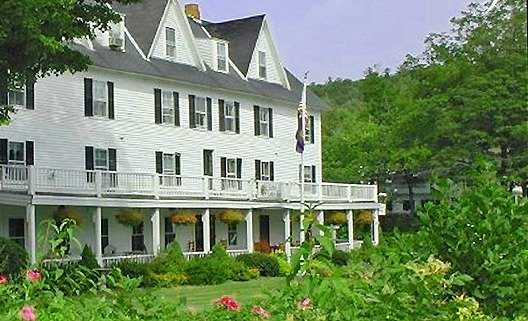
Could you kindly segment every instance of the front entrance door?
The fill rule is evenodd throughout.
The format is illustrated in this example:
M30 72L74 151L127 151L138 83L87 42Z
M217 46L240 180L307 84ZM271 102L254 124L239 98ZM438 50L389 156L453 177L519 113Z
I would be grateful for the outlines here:
M259 217L260 237L260 242L266 242L268 245L270 242L270 217L267 215L260 215Z
M204 245L203 232L204 228L202 218L199 214L197 217L198 220L195 225L195 243L196 241L195 247L195 251L200 252L204 251Z

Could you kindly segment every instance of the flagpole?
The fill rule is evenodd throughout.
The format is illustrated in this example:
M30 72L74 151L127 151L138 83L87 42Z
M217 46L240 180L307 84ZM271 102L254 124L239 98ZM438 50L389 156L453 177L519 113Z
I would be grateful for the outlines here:
M300 219L301 229L300 241L302 244L305 240L304 222L305 204L305 180L304 151L304 147L301 153L301 167L300 174L301 172L300 201ZM304 77L302 97L301 127L302 131L301 132L303 136L304 141L306 130L306 119L307 97L307 82L308 72L306 72Z

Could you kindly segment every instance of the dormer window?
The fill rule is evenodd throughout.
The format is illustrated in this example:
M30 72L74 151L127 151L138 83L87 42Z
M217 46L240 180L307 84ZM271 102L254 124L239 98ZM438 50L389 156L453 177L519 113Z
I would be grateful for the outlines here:
M266 79L267 77L267 62L266 52L262 51L259 51L258 53L259 73L259 77L262 79Z
M109 36L109 47L114 50L121 51L125 50L124 49L124 18L122 15L121 19L121 21L117 23L113 23L110 25Z
M171 59L175 59L176 57L176 33L175 29L168 27L165 28L166 44L166 56Z
M19 86L16 86L12 89L8 91L8 105L19 106L24 108L26 104L25 97L26 99L25 86L21 85L17 85Z
M227 43L223 42L218 42L217 45L217 70L223 72L228 72L228 47Z

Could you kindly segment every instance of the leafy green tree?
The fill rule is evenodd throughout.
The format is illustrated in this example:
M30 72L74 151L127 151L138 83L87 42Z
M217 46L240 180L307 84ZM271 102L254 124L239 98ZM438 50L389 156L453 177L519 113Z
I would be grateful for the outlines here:
M65 72L76 72L85 70L90 62L88 58L75 50L70 46L74 39L89 38L94 38L96 29L107 30L111 22L119 22L121 17L110 8L109 4L116 3L129 4L139 0L95 0L91 1L79 0L17 0L17 1L0 1L0 88L11 88L16 85L54 74L61 74ZM9 121L9 113L14 110L7 106L0 106L0 125Z

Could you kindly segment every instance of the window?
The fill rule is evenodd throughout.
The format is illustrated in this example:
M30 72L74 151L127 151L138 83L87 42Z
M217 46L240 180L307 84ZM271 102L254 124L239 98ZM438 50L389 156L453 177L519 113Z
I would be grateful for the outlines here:
M143 233L144 229L144 225L142 222L141 224L133 227L132 236L132 251L135 252L145 252L146 250L144 243L144 237Z
M406 211L410 211L411 209L411 201L409 200L404 200L403 203L403 210Z
M236 132L236 114L235 109L234 102L225 102L225 116L224 114L225 120L225 127L226 131Z
M175 239L175 235L174 226L170 217L166 217L164 218L165 234L165 248L167 248Z
M266 53L262 51L259 51L258 55L259 69L259 77L263 79L266 79L267 77L267 70Z
M226 174L227 176L225 177L230 178L236 178L237 176L237 170L236 159L227 159Z
M107 83L103 81L99 81L95 80L93 83L93 112L94 116L98 116L105 117L108 115L107 100L108 102L107 95Z
M18 165L24 165L25 163L25 146L24 142L16 142L10 141L9 144L9 164Z
M104 251L106 249L109 244L109 220L105 218L102 218L101 221L101 241L103 253Z
M218 71L228 72L228 65L227 61L228 53L228 48L227 43L223 42L218 42L217 45L217 67Z
M304 166L304 182L306 183L310 183L314 181L312 170L312 166Z
M9 227L9 239L17 243L23 247L24 249L25 245L25 223L24 219L14 218L10 218L8 223Z
M203 154L204 168L204 175L207 176L213 176L213 151L211 150L204 150Z
M176 58L176 33L175 29L168 27L165 28L166 42L166 55L167 57L172 59Z
M259 111L260 132L261 137L262 136L269 137L269 108L260 108Z
M271 179L271 169L270 162L261 162L261 180L264 181L270 181Z
M13 89L8 91L8 105L21 106L23 106L22 107L26 105L25 96L25 86L21 85L14 87Z
M108 171L109 166L108 163L108 150L104 149L99 149L95 148L94 151L95 166L94 168L95 170Z
M175 154L163 154L163 174L166 175L175 175L175 167L176 163Z
M163 123L165 123L173 125L174 123L175 111L174 96L173 92L169 91L163 91L162 96L162 119Z
M196 97L195 100L195 118L196 126L199 128L206 128L207 124L206 103L206 99L203 97Z
M238 243L238 237L237 228L238 224L236 223L232 223L228 224L228 242L229 246L236 246Z

